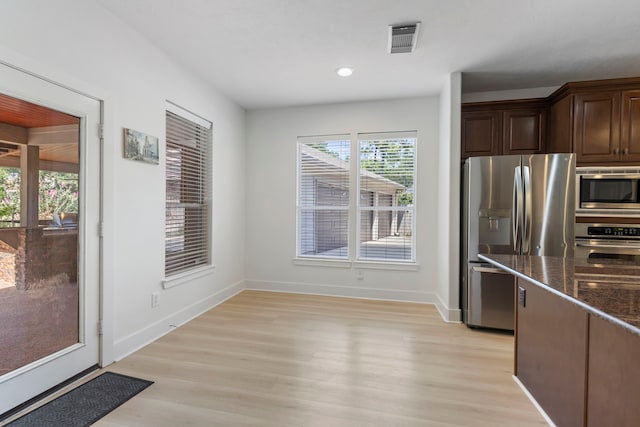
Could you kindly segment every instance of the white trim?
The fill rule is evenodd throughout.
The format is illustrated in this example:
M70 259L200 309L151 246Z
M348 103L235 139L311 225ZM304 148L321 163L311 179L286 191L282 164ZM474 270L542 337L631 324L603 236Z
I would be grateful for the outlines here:
M102 192L101 209L102 231L103 235L101 239L101 260L100 319L102 326L102 334L100 341L100 367L109 366L114 360L115 322L115 268L106 268L106 266L114 266L116 262L116 242L115 235L116 205L115 201L116 189L116 169L115 164L120 154L121 145L117 144L107 144L106 141L115 141L120 132L120 128L116 126L115 107L115 100L111 97L103 99L102 112L103 134L102 153Z
M203 117L196 114L166 99L165 104L165 109L181 117L197 124L209 130L213 129L212 128L212 122Z
M555 424L544 410L530 393L527 389L515 375L511 375L513 379L520 388L542 416L549 426L553 427L557 426Z
M1 384L14 378L29 372L48 363L86 346L86 344L79 342L63 349L27 364L0 376L0 384Z
M378 261L369 261L359 260L353 262L353 267L357 269L369 269L388 270L411 271L417 271L420 269L420 265L415 262L404 262Z
M348 260L315 257L313 258L307 258L297 257L292 260L294 265L305 266L327 267L342 268L352 268L352 262Z
M350 133L339 133L335 134L323 135L301 136L297 136L297 142L305 144L312 143L320 143L330 141L351 141L351 137Z
M440 296L436 294L437 301L434 303L439 313L444 321L448 323L462 323L462 313L461 309L454 309L447 307L445 303L442 300Z
M236 295L245 289L244 281L240 281L225 288L202 300L192 304L177 312L175 312L117 341L114 346L115 361L119 361L172 331Z
M167 289L178 286L202 277L208 276L213 274L215 269L215 265L208 265L205 266L182 272L173 276L163 279L161 282L163 289Z
M262 281L264 280L245 280L247 290L255 290L279 292L305 294L329 296L354 298L403 302L435 304L437 300L436 295L430 292L367 288L363 287L344 286L325 284L316 284L296 282Z
M407 131L401 131L379 132L375 132L369 133L365 132L359 133L357 135L358 140L365 141L379 140L402 139L417 139L418 130L411 130ZM359 138L362 136L364 138Z

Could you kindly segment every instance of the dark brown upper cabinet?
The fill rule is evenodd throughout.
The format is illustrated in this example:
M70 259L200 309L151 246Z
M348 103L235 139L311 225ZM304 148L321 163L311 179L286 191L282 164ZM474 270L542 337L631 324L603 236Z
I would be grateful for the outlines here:
M462 159L473 156L575 152L577 165L640 165L640 77L566 83L547 98L521 100L467 103L462 105L461 154Z
M465 104L462 108L461 151L461 158L480 156L516 154L532 154L545 152L545 125L546 115L545 108L539 105L539 100L526 100L524 101L513 101Z
M640 78L630 78L568 83L549 97L547 139L547 152L576 152L577 165L637 165L640 161Z
M462 113L462 126L461 133L463 158L474 156L485 156L498 154L500 148L502 127L501 122L501 113L494 111L482 111L478 112L472 112Z
M629 90L607 91L603 90L584 94L575 94L574 99L574 136L575 150L578 164L620 165L637 164L640 160L640 90Z
M629 90L622 92L622 106L621 129L621 160L627 162L640 162L640 90Z
M606 163L618 161L620 154L620 118L621 96L620 91L604 91L592 93L575 95L574 104L574 141L577 161L581 163Z
M547 114L547 137L546 142L548 153L570 153L574 152L573 145L573 96L566 94L562 94L550 103Z
M509 110L502 112L503 126L502 154L520 154L543 153L545 150L544 144L545 126L545 111L539 108Z

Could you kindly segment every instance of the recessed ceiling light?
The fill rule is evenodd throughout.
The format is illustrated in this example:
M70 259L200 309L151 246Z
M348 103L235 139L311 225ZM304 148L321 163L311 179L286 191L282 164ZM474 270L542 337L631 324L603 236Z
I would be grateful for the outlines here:
M354 70L352 69L354 68L346 67L342 67L338 69L337 68L336 72L339 76L343 77L347 77L352 75Z

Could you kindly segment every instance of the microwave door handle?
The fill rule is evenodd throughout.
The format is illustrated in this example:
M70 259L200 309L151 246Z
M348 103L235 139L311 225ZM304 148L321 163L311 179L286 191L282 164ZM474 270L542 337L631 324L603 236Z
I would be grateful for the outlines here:
M522 247L522 254L530 254L531 250L531 241L532 219L532 198L531 189L530 168L527 166L523 166L523 175L524 187L523 191L524 195L524 228L523 226L524 235Z
M513 196L512 201L512 209L511 216L513 239L513 249L515 253L520 253L520 220L522 215L521 210L521 169L518 165L514 170Z

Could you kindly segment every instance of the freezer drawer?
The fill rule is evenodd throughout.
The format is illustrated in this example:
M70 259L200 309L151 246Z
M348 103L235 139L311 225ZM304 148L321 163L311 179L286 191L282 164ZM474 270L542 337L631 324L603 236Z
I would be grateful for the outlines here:
M465 323L469 326L510 330L514 330L514 301L515 277L508 273L489 264L479 263L469 263L468 270L467 303L465 307Z

